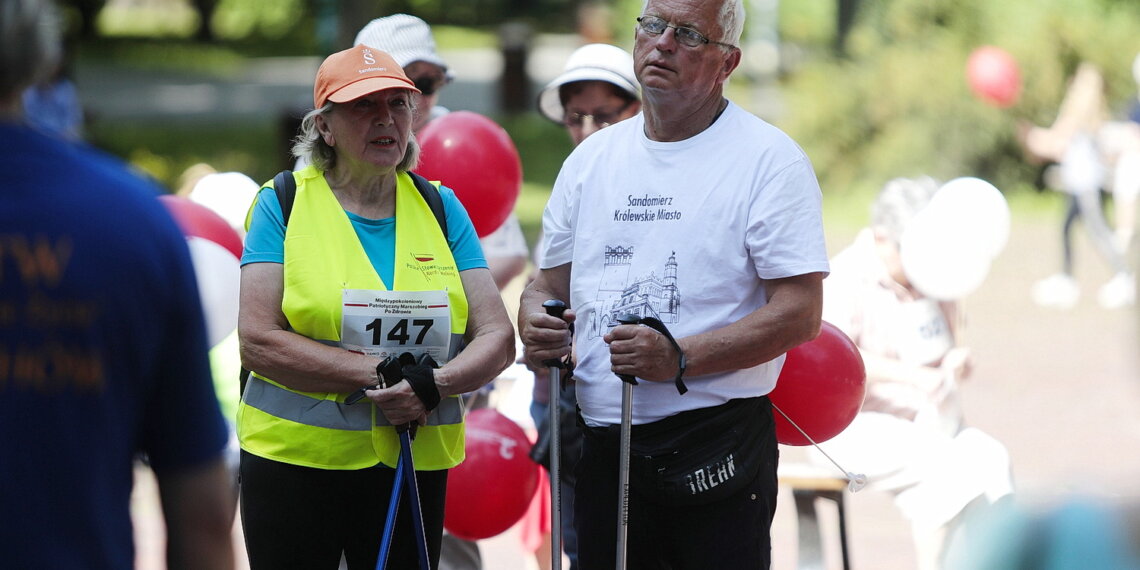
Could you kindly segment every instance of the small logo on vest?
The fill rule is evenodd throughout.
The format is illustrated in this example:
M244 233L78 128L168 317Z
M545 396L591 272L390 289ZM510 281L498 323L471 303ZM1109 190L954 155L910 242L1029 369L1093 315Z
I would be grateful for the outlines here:
M685 476L685 480L691 495L697 495L728 481L735 476L734 454L729 455L711 464L697 470Z
M412 257L418 262L423 263L431 262L435 260L435 256L433 254L415 253L411 253Z

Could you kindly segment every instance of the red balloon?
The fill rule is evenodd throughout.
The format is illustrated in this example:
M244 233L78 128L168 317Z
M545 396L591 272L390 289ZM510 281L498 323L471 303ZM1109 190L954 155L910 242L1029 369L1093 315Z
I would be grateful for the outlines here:
M230 225L226 220L208 207L195 203L188 199L172 195L161 195L160 199L174 218L184 235L188 237L200 237L214 242L220 245L240 259L242 252L242 238Z
M539 482L539 466L529 458L531 443L522 428L498 411L487 407L470 412L466 417L466 460L451 470L448 476L444 526L452 534L462 539L473 540L488 538L506 531L523 517L532 501Z
M789 350L775 389L768 396L778 411L774 412L778 443L800 446L826 441L843 431L852 421L860 409L864 399L866 378L863 360L854 342L835 326L824 320L818 338ZM791 422L804 431L811 439L804 436Z
M967 77L970 87L977 97L995 106L1003 108L1011 106L1018 100L1021 89L1021 81L1019 69L1016 61L1008 52L993 46L984 46L972 51L967 63Z
M417 173L432 181L438 181L453 190L469 214L479 237L484 237L499 228L513 210L521 187L522 175L521 162L516 148L506 131L487 117L468 111L455 111L433 120L416 136L422 150Z

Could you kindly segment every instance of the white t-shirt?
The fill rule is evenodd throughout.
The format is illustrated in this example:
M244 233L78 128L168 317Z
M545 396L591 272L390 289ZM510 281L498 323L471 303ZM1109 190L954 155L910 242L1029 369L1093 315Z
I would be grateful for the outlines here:
M820 210L821 192L808 158L792 140L776 128L730 103L720 118L702 133L683 141L664 143L646 138L642 114L594 134L577 147L563 165L544 215L542 269L572 263L570 303L576 312L577 398L589 425L610 425L620 423L621 383L610 370L609 351L601 336L616 324L615 316L626 313L658 317L678 339L734 323L766 303L764 280L829 271ZM716 406L730 399L765 395L774 387L784 356L752 368L685 379L690 391L680 396L672 383L640 382L634 389L633 424L647 423L688 410Z

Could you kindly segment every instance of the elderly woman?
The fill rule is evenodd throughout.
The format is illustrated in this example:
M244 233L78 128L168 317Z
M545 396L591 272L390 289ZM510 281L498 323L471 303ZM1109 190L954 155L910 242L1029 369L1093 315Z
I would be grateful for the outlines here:
M239 332L243 365L252 371L239 408L238 433L242 448L241 507L251 568L337 568L342 555L351 569L375 567L400 450L397 426L414 424L413 453L431 564L438 564L447 470L463 460L463 418L459 395L485 385L514 360L513 331L466 212L448 187L427 187L441 197L445 218L441 221L408 171L417 162L418 149L412 132L415 86L391 57L382 51L360 45L329 56L317 71L313 110L304 119L293 153L308 158L310 166L295 172L296 191L287 215L272 188L263 188L251 212L242 272ZM401 508L388 562L394 567L416 566L416 539L407 508ZM400 355L417 357L401 366L392 359ZM424 355L443 365L434 369Z

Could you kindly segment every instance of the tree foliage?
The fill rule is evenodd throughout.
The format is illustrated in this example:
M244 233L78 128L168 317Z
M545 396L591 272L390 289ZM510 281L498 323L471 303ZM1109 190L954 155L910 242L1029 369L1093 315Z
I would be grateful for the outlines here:
M788 114L779 121L810 155L826 189L879 187L888 178L926 174L942 179L977 175L1008 189L1034 181L1038 169L1027 164L1016 137L1019 123L1051 124L1069 77L1079 61L1091 61L1104 70L1109 83L1109 97L1117 108L1136 97L1136 88L1129 71L1140 44L1136 31L1140 18L1140 3L1109 0L1036 0L1032 2L993 2L986 0L862 0L842 57L833 52L831 30L820 15L834 9L834 0L797 0L783 3L781 18L784 41L808 53L797 67L786 70L783 85ZM998 109L971 95L964 70L971 50L992 44L1010 52L1018 62L1023 86L1020 100L1010 108Z

